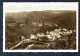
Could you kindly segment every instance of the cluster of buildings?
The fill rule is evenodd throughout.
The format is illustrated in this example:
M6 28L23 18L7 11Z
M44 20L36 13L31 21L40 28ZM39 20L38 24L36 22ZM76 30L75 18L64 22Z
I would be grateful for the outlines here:
M45 37L49 39L54 40L54 39L62 37L62 35L68 35L74 33L72 32L76 32L76 30L68 30L64 28L63 29L59 28L60 29L56 29L52 31L46 31L46 34L42 33L37 33L36 35L32 34L31 33L30 39L34 39L41 38L41 40L44 36Z

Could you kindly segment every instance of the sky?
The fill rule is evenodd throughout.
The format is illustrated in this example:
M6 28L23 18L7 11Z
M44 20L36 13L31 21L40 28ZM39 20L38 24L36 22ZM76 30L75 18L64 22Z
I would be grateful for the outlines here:
M36 11L49 10L78 10L78 2L4 2L3 5L3 10L6 12L14 12L27 11Z

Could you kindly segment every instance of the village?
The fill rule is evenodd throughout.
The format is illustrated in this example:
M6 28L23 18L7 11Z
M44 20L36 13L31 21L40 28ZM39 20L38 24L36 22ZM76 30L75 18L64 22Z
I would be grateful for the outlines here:
M71 39L73 39L73 41L77 40L72 38L74 38L75 38L76 34L76 30L74 29L69 30L64 28L59 28L61 27L54 29L56 30L50 31L46 31L45 33L41 32L36 34L31 34L29 39L27 39L23 36L21 36L21 42L20 42L16 45L10 48L10 50L15 49L25 49L23 50L32 49L54 49L58 47L54 47L57 45L55 44L59 45L56 43L54 42L61 41L59 42L64 41L64 44L62 43L61 47L64 46L62 49L66 49L69 48L69 44L72 45L73 44L77 44L73 42L74 43L70 43L71 41ZM58 27L57 23L55 26ZM75 48L75 47L74 46L74 48Z

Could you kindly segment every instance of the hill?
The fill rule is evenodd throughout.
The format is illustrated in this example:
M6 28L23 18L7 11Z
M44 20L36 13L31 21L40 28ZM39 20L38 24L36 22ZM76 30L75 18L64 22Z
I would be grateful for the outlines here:
M59 11L48 10L44 11L35 11L25 12L27 11L19 12L7 13L5 14L6 26L5 24L6 28L6 31L5 29L6 33L6 45L12 44L13 43L13 41L15 46L16 42L17 44L20 40L19 39L19 36L26 36L24 37L28 38L31 36L29 35L33 33L34 34L35 34L39 32L45 32L51 30L53 30L55 24L57 24L59 27L69 29L76 28L76 11ZM9 47L7 47L5 48L10 48L12 46L13 46L14 45L12 45ZM8 42L10 43L7 43Z

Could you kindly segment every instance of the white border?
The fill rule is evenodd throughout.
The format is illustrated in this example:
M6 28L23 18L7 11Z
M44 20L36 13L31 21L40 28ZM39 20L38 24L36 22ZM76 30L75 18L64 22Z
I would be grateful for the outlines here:
M79 15L78 15L78 7L76 11L76 26L77 28L76 28L76 37L77 37L76 39L76 50L5 50L5 6L4 6L4 3L9 3L9 2L5 2L3 3L3 52L78 52L78 37L80 37L78 36L78 24L79 23L78 20L80 19L78 18ZM59 2L35 2L35 3L59 3ZM68 2L68 3L77 3L79 5L79 2ZM26 3L33 3L33 2L26 2ZM18 3L24 3L24 2L18 2ZM60 2L60 3L65 3L65 2ZM14 3L14 2L11 2L11 3ZM67 2L66 3L67 3Z

